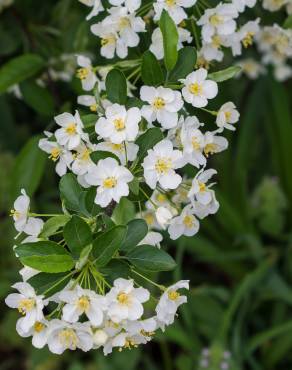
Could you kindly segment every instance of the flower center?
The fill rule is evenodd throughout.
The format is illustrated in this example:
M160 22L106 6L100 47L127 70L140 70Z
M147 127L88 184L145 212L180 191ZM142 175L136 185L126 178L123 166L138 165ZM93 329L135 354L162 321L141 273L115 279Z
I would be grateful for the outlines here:
M166 174L172 167L172 162L170 158L160 158L156 161L155 168L156 172L158 172L160 174Z
M178 298L180 297L180 293L179 293L176 291L169 291L168 294L168 298L173 301L174 301Z
M130 301L130 297L127 293L123 292L122 292L118 294L117 299L119 303L125 305L129 305Z
M191 141L192 143L193 149L195 150L199 150L200 148L200 144L197 137L195 136L193 136Z
M155 109L159 110L163 108L164 108L165 104L165 102L163 98L159 97L158 97L154 99L153 105Z
M80 78L78 79L83 80L87 78L89 74L90 70L89 68L81 68L77 70L77 78Z
M129 28L131 25L129 19L126 17L122 17L121 19L120 17L119 26L119 30L124 30L122 29Z
M119 119L115 119L114 122L115 129L118 131L121 131L125 129L125 121L121 118L117 118Z
M52 161L56 162L58 159L60 155L61 151L61 149L56 147L54 148L52 148L51 151L51 155L48 157L53 160Z
M103 182L103 184L104 188L111 189L109 188L113 188L117 185L117 181L115 177L110 177L106 178Z
M38 333L40 333L45 327L46 326L42 323L38 321L34 324L34 331Z
M91 105L90 105L89 109L90 107L90 111L95 112L97 112L97 104L93 104Z
M59 339L62 345L63 345L67 348L76 349L78 341L77 335L76 334L74 330L72 329L67 328L60 331L59 335Z
M14 217L16 219L20 218L21 214L20 212L13 209L10 211L10 216Z
M231 112L229 111L227 111L224 113L226 121L229 121L231 117Z
M161 203L162 203L166 201L167 199L165 195L160 193L158 195L157 193L156 200Z
M26 299L21 299L18 305L18 310L21 314L25 315L28 312L32 311L35 306L35 299L31 298L24 298Z
M190 84L188 88L190 93L194 94L196 96L202 94L203 90L202 86L196 82L192 84Z
M90 306L90 302L87 296L81 296L78 300L77 305L79 309L83 312L87 311L88 310Z
M167 0L164 2L168 5L167 6L171 7L175 5L176 5L176 1L174 0Z
M109 44L114 44L116 40L114 36L109 36L105 38L102 38L101 41L101 46L105 46Z
M126 338L124 346L119 348L119 352L121 352L123 349L124 348L128 349L137 348L138 346L134 340L130 338Z
M85 148L83 152L82 152L80 157L82 161L89 161L90 159L90 155L92 151L90 149L86 148L86 150Z
M112 150L116 151L120 151L118 152L122 151L123 147L123 145L121 144L111 144L111 146Z
M223 23L224 19L223 17L217 14L213 14L215 15L212 15L209 19L210 24L215 27L218 26Z
M202 182L198 182L199 187L199 191L202 192L206 191L206 184Z
M194 217L191 215L186 215L183 220L183 224L188 228L191 228L193 226L194 222ZM176 293L178 292L173 292Z
M72 123L68 125L65 130L68 135L75 135L77 131L76 128L76 123Z
M221 39L219 35L216 35L212 37L212 46L217 49L221 46Z
M204 152L207 158L210 154L212 154L216 153L217 149L217 145L213 143L210 143L206 145L204 149Z
M245 48L247 48L247 47L252 45L253 43L253 39L254 33L252 32L248 32L244 38L242 39L242 43Z
M154 223L155 219L153 215L154 214L148 213L144 215L144 218L146 222L149 226L152 226Z

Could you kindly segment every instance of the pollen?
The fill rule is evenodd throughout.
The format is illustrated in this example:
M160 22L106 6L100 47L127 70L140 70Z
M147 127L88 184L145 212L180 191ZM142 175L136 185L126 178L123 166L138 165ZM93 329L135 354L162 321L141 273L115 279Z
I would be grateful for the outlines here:
M196 82L191 84L188 87L189 92L196 96L201 95L203 91L203 89L201 85Z
M242 43L245 48L247 48L247 47L252 45L253 43L253 39L254 33L252 32L248 32L244 38L243 37Z
M229 111L227 111L224 113L226 121L229 121L231 118L231 112Z
M115 119L114 122L115 129L118 131L121 131L125 129L125 121L121 118L117 118L119 119Z
M194 217L191 215L186 215L183 220L183 224L188 228L192 228L194 223ZM176 291L175 293L177 293Z
M97 112L97 104L93 104L89 107L91 112Z
M80 157L81 159L81 160L85 161L89 161L90 159L90 155L92 151L90 149L86 148L82 153Z
M76 334L74 330L72 329L67 328L60 331L59 335L59 339L62 345L63 345L67 348L70 348L74 350L76 349L78 343L78 339Z
M103 186L108 189L113 188L117 185L117 181L115 177L110 177L106 178L103 182Z
M49 157L52 161L56 162L58 159L60 155L61 151L61 149L56 147L54 148L52 148L51 151L51 155Z
M16 217L14 218L17 219L21 216L21 213L20 212L13 209L10 211L10 216L12 217Z
M158 97L154 99L153 104L154 108L158 110L163 109L165 105L165 100L163 98L159 97Z
M130 303L130 298L128 294L124 292L122 292L118 294L117 299L120 304L127 305Z
M119 348L119 352L121 352L123 349L124 348L128 349L137 348L138 346L134 340L130 338L126 338L124 346Z
M89 309L90 303L90 302L87 296L81 296L78 300L77 305L79 309L83 312L87 311Z
M45 326L44 324L38 321L34 324L34 331L38 333L39 333L44 330Z
M222 41L219 35L216 35L212 37L212 46L217 49L220 48Z
M155 168L156 172L158 172L160 174L166 174L172 167L172 162L170 158L160 158L156 161Z
M101 41L101 46L105 46L110 44L114 44L115 42L115 37L113 36L109 36L105 38L102 38Z
M88 77L90 70L89 68L82 68L78 69L76 74L77 78L81 79L79 80L84 80Z
M223 23L224 19L223 17L217 14L213 14L215 15L212 15L209 19L210 24L215 27L218 26Z
M131 24L129 20L128 17L122 17L119 22L119 29L122 30L126 28L128 28L132 25Z
M154 214L148 213L144 216L144 218L145 220L148 225L151 226L154 224L155 220L154 216L152 215Z
M66 128L65 130L68 135L75 135L77 131L76 127L76 123L70 123Z
M202 192L206 191L206 184L202 182L198 182L199 187L199 191Z
M171 7L175 5L176 5L176 1L174 0L167 0L164 2L168 5L167 6Z
M217 145L213 143L210 143L206 145L204 149L204 152L207 158L210 154L213 154L217 152Z
M121 152L123 148L123 145L121 144L111 144L111 146L112 150Z
M167 199L165 195L160 193L158 195L157 193L156 200L161 203L162 203L166 201Z
M200 148L200 144L197 137L195 136L193 136L191 140L193 149L195 150L199 150Z
M180 296L180 294L176 291L172 291L174 290L168 292L168 298L173 301L177 300Z
M20 301L18 305L18 310L21 314L25 315L28 312L32 311L35 306L35 299L31 298L27 298L20 300Z

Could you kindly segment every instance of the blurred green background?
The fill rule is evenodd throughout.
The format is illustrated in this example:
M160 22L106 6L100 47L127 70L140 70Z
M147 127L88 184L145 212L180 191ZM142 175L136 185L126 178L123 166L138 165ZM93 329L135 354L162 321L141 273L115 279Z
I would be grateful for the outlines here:
M199 234L192 238L183 238L177 242L166 241L165 246L177 260L178 266L175 271L161 278L167 282L184 278L192 280L189 303L182 308L178 320L165 333L157 336L153 343L131 351L117 352L106 358L98 350L88 353L68 352L61 357L51 355L47 349L35 350L28 339L20 338L14 329L18 314L4 305L4 299L10 291L10 286L19 279L18 271L21 267L13 253L14 230L12 221L8 216L13 201L23 186L33 197L33 208L38 211L53 211L59 208L58 181L52 163L37 149L37 142L42 132L54 127L53 116L63 111L74 111L78 94L82 93L79 81L74 77L75 69L75 54L89 51L99 63L107 62L98 60L98 40L90 35L89 24L85 19L88 9L74 0L46 1L20 0L0 13L0 65L22 54L32 53L42 57L48 64L38 72L26 71L27 79L9 92L0 94L0 264L1 325L0 332L0 370L12 369L47 370L53 369L86 370L96 369L105 370L135 369L160 370L235 370L248 369L261 370L292 369L292 222L292 180L291 161L292 157L291 82L278 83L268 74L255 81L243 78L226 82L220 85L220 93L212 105L217 108L226 101L232 100L238 106L241 116L237 132L229 134L230 148L211 162L218 171L218 183L215 189L221 206L217 215L204 220ZM227 59L226 65L233 61Z

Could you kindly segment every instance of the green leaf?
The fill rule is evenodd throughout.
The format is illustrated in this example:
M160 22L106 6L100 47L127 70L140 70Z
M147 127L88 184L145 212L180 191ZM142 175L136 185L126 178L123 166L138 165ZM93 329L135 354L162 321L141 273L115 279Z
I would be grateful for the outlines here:
M160 129L158 128L150 128L136 140L136 144L139 146L138 157L141 161L147 153L148 150L153 148L153 146L157 144L159 142L164 139L164 137Z
M58 244L54 242L50 241L40 241L33 243L26 243L22 244L15 248L15 253L19 256L20 260L25 266L29 266L42 272L53 273L65 272L71 270L74 265L73 259L67 250Z
M40 235L40 238L47 238L55 233L62 227L70 220L70 216L65 215L61 215L59 216L55 216L47 220L44 225Z
M32 54L26 54L15 58L9 61L3 66L1 67L0 72L0 93L5 92L8 88L25 80L41 71L45 64L45 62L40 56Z
M112 152L104 151L98 150L100 151L92 152L90 156L93 162L97 164L99 160L105 159L109 157L114 159L118 161L119 164L120 162L120 161L118 157L113 153Z
M133 203L125 197L122 197L120 201L113 211L112 218L114 222L118 225L124 225L128 223L129 221L135 217L136 213L135 207Z
M209 74L208 75L208 79L210 79L216 82L222 82L230 79L234 77L241 69L241 67L237 66L233 66L223 70Z
M178 57L178 52L177 48L178 42L178 35L177 28L174 22L167 12L167 11L163 10L160 19L159 24L162 34L163 38L164 58L164 62L167 70L170 71L173 69L176 64Z
M156 58L151 51L147 50L143 55L142 59L141 72L142 79L144 83L144 84L148 85L153 86L161 85L164 79L163 73L159 63Z
M59 188L61 196L67 209L75 211L79 211L80 208L79 199L82 189L78 182L77 181L76 177L72 174L65 174L61 179L59 184Z
M67 285L71 278L71 276L68 276L68 272L51 274L52 273L48 273L42 272L32 277L28 280L28 283L31 284L39 295L43 294L47 291L46 297L47 296L48 297L56 293L61 290Z
M180 79L184 78L194 70L197 58L197 54L195 48L193 47L188 46L183 48L179 50L178 55L178 59L176 64L174 68L171 72L169 76L169 80L175 82L176 82Z
M147 245L142 245L137 247L125 256L132 264L138 268L144 270L153 271L166 271L171 270L175 268L176 264L172 257L164 251L153 246Z
M142 219L134 219L127 224L127 232L126 237L120 248L120 250L129 252L133 249L144 239L148 232L148 227L146 222Z
M98 118L96 114L86 114L88 115L83 115L82 114L81 119L85 128L87 129L92 127L94 128Z
M95 201L96 193L96 188L92 187L92 188L88 190L84 193L86 193L84 200L85 204L85 207L87 211L90 216L95 216L99 214L101 212L102 208L93 201Z
M109 100L113 103L117 103L123 105L125 105L127 98L127 86L126 79L123 73L117 69L113 69L107 74L105 83L106 87L107 96Z
M119 249L125 237L127 228L126 226L116 226L98 236L93 242L93 246L92 253L95 258L95 262L98 267L105 266L111 260L114 255Z
M126 263L122 261L113 259L106 266L101 268L100 270L103 275L105 275L106 279L109 283L113 283L114 280L118 278L123 278L128 279L130 274L130 269L127 263Z
M52 96L46 88L40 86L34 81L29 80L21 83L20 88L24 101L33 109L38 113L42 115L51 116L54 114L54 101Z
M129 183L129 188L131 192L135 195L138 195L139 193L139 180L136 178L135 177L132 181L132 182Z
M283 28L287 29L291 29L292 27L292 15L289 15L284 22L283 27Z
M40 137L36 136L31 138L28 142L23 148L17 157L14 168L12 172L11 185L11 195L12 199L19 195L20 190L24 188L31 197L38 187L44 172L45 166L46 156L44 152L39 149L38 144Z
M63 235L68 246L74 257L77 258L81 255L80 254L85 247L92 242L92 235L91 230L88 224L82 219L78 216L74 215L71 219L65 226L63 231Z

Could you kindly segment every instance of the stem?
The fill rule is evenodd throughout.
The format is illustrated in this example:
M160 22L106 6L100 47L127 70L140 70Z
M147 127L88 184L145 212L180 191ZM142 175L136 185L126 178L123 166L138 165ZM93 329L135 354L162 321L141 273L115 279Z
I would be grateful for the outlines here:
M56 283L44 292L43 295L45 295L60 284L69 277L75 273L76 273L76 270L72 271L61 279Z
M50 217L61 216L64 214L44 214L32 213L28 213L28 216L35 217Z
M162 285L160 285L154 282L150 279L148 278L136 271L132 268L131 271L145 280L158 288L162 291L164 291L167 289Z
M147 196L146 197L151 203L155 208L159 208L158 207L153 201L141 187L139 187L140 191L144 194L143 195Z

